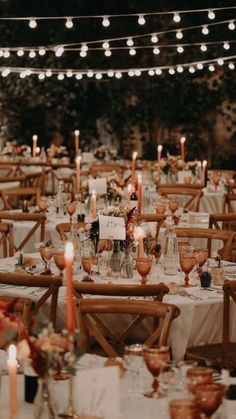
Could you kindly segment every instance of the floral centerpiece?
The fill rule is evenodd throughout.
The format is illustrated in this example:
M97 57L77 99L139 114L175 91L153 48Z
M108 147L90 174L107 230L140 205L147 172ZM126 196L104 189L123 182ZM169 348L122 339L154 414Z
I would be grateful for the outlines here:
M30 155L31 153L31 147L27 145L24 144L20 145L17 144L16 141L11 141L13 142L7 142L2 151L2 155L7 156L19 156L26 157Z
M51 144L51 146L46 150L47 154L50 158L61 158L66 157L68 156L68 152L65 146L56 146L55 144Z
M13 309L16 299L8 304L0 301L0 348L5 349L12 343L17 343L20 336L24 336L26 332L25 326L24 325L19 318L16 317L13 313Z
M100 146L96 149L94 151L94 157L98 159L99 160L104 160L106 155L106 147L103 145Z
M162 158L160 161L160 168L165 175L171 174L172 175L176 176L178 172L179 171L186 170L190 170L195 177L197 174L197 168L198 162L197 160L186 162L182 160L180 156L176 156L167 154L167 157Z

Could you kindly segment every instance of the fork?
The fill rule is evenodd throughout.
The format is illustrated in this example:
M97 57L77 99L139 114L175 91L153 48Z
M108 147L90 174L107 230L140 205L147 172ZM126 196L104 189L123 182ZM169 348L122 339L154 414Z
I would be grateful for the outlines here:
M200 300L201 300L201 298L197 296L196 296L193 294L188 293L185 289L181 288L178 291L178 293L179 295L184 297L188 297L193 300L195 301Z

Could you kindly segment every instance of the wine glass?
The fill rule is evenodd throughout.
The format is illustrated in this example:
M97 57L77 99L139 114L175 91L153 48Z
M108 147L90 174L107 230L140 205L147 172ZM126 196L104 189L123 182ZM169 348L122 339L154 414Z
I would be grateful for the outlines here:
M193 251L194 257L195 255L197 265L196 270L196 271L199 275L202 271L202 267L207 260L209 252L207 248L195 248Z
M142 258L137 258L136 263L136 268L142 279L141 280L141 284L145 285L147 282L147 276L150 272L152 267L152 258L150 257L140 257Z
M197 405L202 413L201 417L207 418L211 418L216 411L220 405L225 394L226 388L225 384L217 383L206 383L204 384L199 384L194 387L193 391L195 396L195 400Z
M185 273L184 284L180 286L184 287L187 287L194 286L189 284L189 274L195 266L196 260L195 256L190 253L182 253L184 254L180 254L180 264L182 271Z
M98 265L98 259L96 255L95 254L95 249L93 244L91 240L85 240L82 244L82 252L81 263L84 270L88 275L87 279L88 281L92 281L91 276L92 268L94 265Z
M212 181L215 187L215 191L217 191L217 188L219 185L221 177L221 173L215 173L214 175L213 173L212 180Z
M214 370L211 368L202 367L200 366L196 366L198 367L189 368L186 373L187 381L187 383L189 391L193 392L194 389L196 385L200 384L204 384L204 385L212 382Z
M69 202L68 204L67 202L66 209L68 214L70 218L70 223L72 223L72 217L75 212L76 208L76 206L75 202Z
M181 419L185 418L192 419L199 419L199 412L198 407L194 399L176 399L175 400L171 400L169 405L170 417L172 419Z
M59 275L62 279L63 277L63 272L65 268L65 264L64 249L60 248L59 248L57 249L56 249L53 256L54 256L54 261L56 265L59 270Z
M184 184L189 185L192 183L192 178L189 176L184 176L184 180L183 178L184 182Z
M156 207L156 213L159 214L165 214L167 206L167 204L169 201L164 199L160 199L157 204Z
M169 203L169 208L172 214L174 214L174 213L179 207L179 205L178 201L172 200L170 200Z
M48 198L45 196L40 196L38 199L37 204L38 202L38 206L41 212L44 213L45 213L48 207Z
M147 368L153 377L152 390L148 391L144 393L145 396L151 398L158 398L163 396L163 394L159 388L158 375L159 377L160 372L163 367L170 359L170 353L169 348L164 346L154 347L150 347L144 346L143 353L144 360Z
M131 396L135 398L139 398L140 396L140 372L143 367L143 345L141 344L132 344L130 345L126 345L124 349L124 365L127 369L131 376L131 380L132 382L130 386L130 390L127 396Z
M45 263L45 270L41 273L47 275L51 275L51 270L49 266L49 262L53 256L55 251L54 246L53 247L50 243L49 245L42 244L39 249L40 253L40 254L42 258Z

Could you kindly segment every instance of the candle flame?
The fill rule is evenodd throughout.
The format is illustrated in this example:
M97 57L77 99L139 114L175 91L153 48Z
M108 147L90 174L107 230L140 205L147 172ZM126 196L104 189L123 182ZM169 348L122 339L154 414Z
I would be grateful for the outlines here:
M79 165L81 161L81 156L77 156L76 159L76 164Z
M138 153L136 150L134 153L133 151L133 157L132 155L134 161L137 157Z
M80 135L80 131L79 130L75 130L74 133L75 136L79 136Z
M207 162L205 159L202 164L203 164L204 168L205 166L206 168Z
M9 346L8 353L9 360L13 361L16 360L17 350L16 351L16 346L13 344L12 344Z
M157 150L158 148L158 152L161 152L163 148L163 146L162 145L158 145Z
M186 138L184 136L180 138L181 145L182 144L184 144L186 140Z
M38 137L37 135L33 135L32 139L35 141L37 141Z
M72 257L74 257L74 247L72 243L71 242L67 242L69 243L66 243L65 248L65 256Z

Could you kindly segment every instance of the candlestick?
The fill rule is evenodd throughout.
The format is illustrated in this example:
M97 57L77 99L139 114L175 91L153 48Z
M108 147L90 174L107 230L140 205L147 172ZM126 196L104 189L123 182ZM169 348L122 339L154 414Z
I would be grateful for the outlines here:
M75 153L77 156L79 149L79 138L80 132L79 130L75 130L74 132L75 140Z
M9 377L9 407L10 419L12 419L17 416L17 367L16 350L16 346L12 344L9 347L7 365Z
M161 157L161 155L163 147L162 145L158 145L157 149L158 153L158 165L160 165Z
M135 182L135 177L136 161L138 153L136 151L134 152L133 153L132 157L131 172L131 181L133 185Z
M78 193L80 190L80 168L81 160L81 156L77 156L76 161L76 187Z
M72 243L68 242L65 247L65 254L64 254L66 270L66 276L67 298L67 329L69 334L73 333L74 329L74 316L73 303L74 305L73 299L74 295L73 290L73 274L74 252L74 248Z
M140 173L138 176L138 204L137 209L139 213L140 215L142 211L142 177Z
M36 150L38 137L37 135L33 135L32 140L33 144L32 142L32 156L35 157L36 157Z
M186 139L185 137L181 137L180 139L181 149L181 158L184 162L185 160L185 143Z
M96 192L97 191L92 191L91 200L91 206L92 218L94 221L97 217L97 204L96 199L97 201Z
M202 182L203 186L206 186L206 172L207 162L205 159L202 163Z

